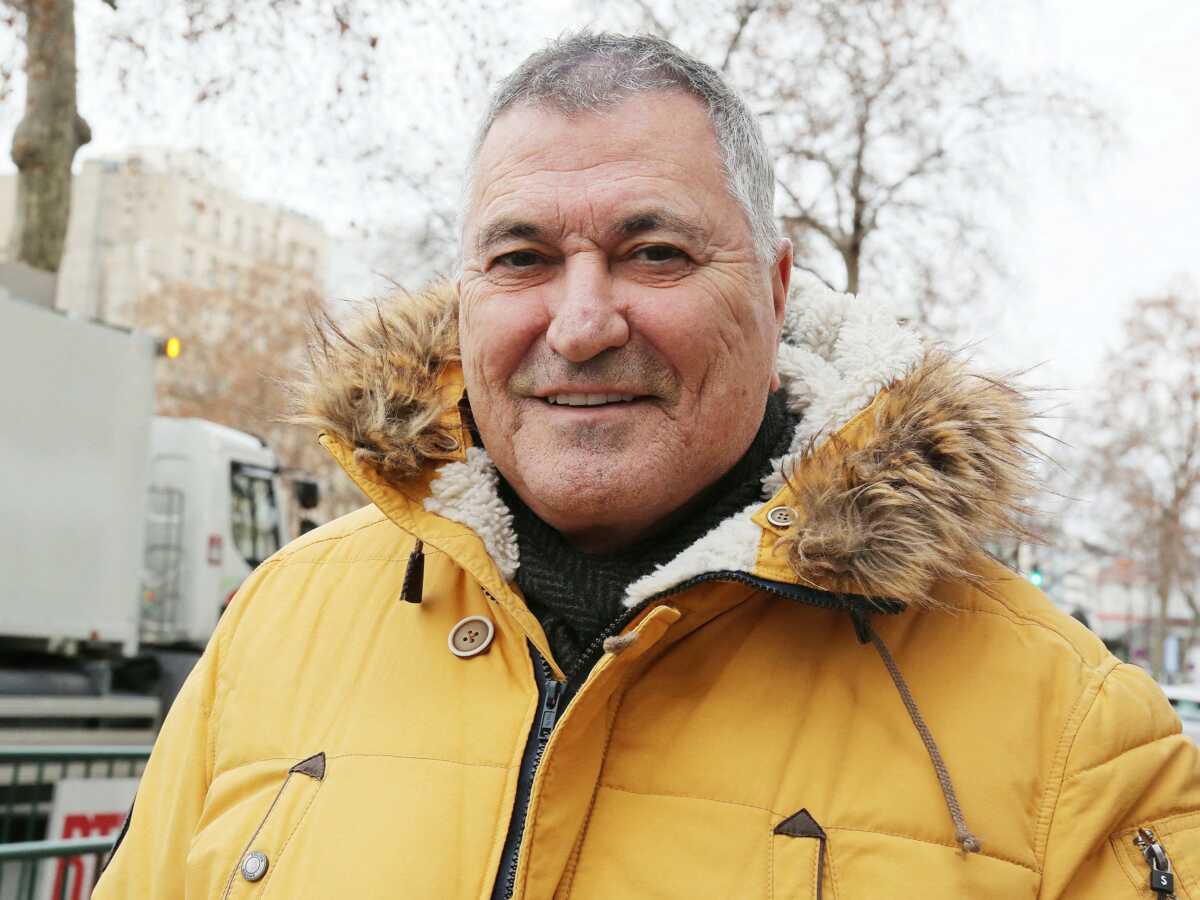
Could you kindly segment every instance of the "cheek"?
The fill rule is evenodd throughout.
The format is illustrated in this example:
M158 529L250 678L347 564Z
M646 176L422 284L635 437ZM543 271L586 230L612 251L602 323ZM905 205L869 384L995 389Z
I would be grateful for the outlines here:
M508 379L519 366L533 343L546 327L543 305L534 297L517 297L494 294L469 296L464 292L463 305L460 317L460 338L464 369L468 388L476 396L489 393L495 395L505 393Z
M774 344L774 319L766 300L761 311L742 303L730 303L723 296L707 294L701 296L664 298L656 298L656 302L642 305L636 314L635 327L655 348L676 372L686 387L693 391L703 389L706 393L741 394L749 386L766 383L773 368Z

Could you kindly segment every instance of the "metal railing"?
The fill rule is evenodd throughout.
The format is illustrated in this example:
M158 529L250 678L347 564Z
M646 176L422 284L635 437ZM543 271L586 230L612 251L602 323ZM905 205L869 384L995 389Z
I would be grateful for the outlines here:
M0 746L0 900L31 900L48 897L52 900L80 900L89 896L107 853L111 850L124 815L110 813L76 817L78 828L68 827L62 835L47 835L56 784L65 779L98 779L140 777L150 753L150 746L86 746L74 747Z
M81 900L90 896L99 877L105 859L117 837L113 835L108 837L24 842L0 844L0 898L16 900L33 900L39 881L39 874L45 877L54 876L48 895L52 900ZM54 859L61 860L53 869L39 868L39 861ZM17 869L14 881L10 874L13 867ZM91 864L85 871L84 859L90 860Z

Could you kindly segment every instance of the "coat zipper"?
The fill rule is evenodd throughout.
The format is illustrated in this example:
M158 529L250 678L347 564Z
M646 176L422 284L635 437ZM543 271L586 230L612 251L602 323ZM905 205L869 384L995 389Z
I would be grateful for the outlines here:
M636 607L628 610L606 627L583 651L563 682L556 681L548 664L531 644L530 649L539 690L539 712L528 737L519 775L517 791L499 870L505 874L503 880L497 879L491 900L511 900L515 892L516 879L533 782L552 732L563 710L574 695L583 679L603 654L603 641L620 633L632 619L653 603L707 582L739 583L782 598L830 609L849 609L852 603L862 603L861 597L851 602L844 596L799 585L768 580L736 571L714 571L695 576L649 597ZM876 612L897 613L905 609L902 602L886 599L869 600Z
M1139 828L1133 839L1133 843L1141 852L1150 868L1149 879L1149 888L1163 900L1175 900L1174 879L1171 864L1163 848L1149 828Z
M569 698L567 690L568 683L555 680L549 665L536 649L530 645L539 692L539 708L528 738L518 778L517 793L505 843L500 871L504 872L504 878L493 891L493 900L508 900L514 896L519 858L525 823L528 813L533 781L556 723Z

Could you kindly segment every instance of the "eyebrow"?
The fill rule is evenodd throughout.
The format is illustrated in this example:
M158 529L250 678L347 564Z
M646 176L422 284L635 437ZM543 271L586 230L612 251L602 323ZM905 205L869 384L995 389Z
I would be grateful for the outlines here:
M635 213L622 220L614 231L622 237L626 238L653 231L661 231L672 232L697 242L702 242L705 237L705 230L696 223L674 213L661 209L650 209Z
M675 233L696 242L703 242L706 234L701 226L681 216L663 209L646 209L627 216L611 230L616 236L625 239L653 231L663 231ZM496 245L512 239L529 240L545 240L547 231L536 223L514 218L503 218L489 224L480 231L476 244L476 253L483 255Z
M488 224L479 234L476 245L477 254L482 255L496 245L510 239L536 240L544 237L544 230L539 226L531 222L508 218L504 218Z

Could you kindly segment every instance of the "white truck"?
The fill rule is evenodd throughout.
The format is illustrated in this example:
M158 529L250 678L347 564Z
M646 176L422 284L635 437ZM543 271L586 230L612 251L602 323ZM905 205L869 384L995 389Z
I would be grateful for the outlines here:
M204 646L226 604L251 570L288 540L289 502L311 509L317 502L317 484L302 477L285 483L276 455L257 437L204 420L158 417L153 415L155 366L171 364L158 358L158 342L148 335L66 317L52 310L0 295L0 744L150 744L167 706Z

